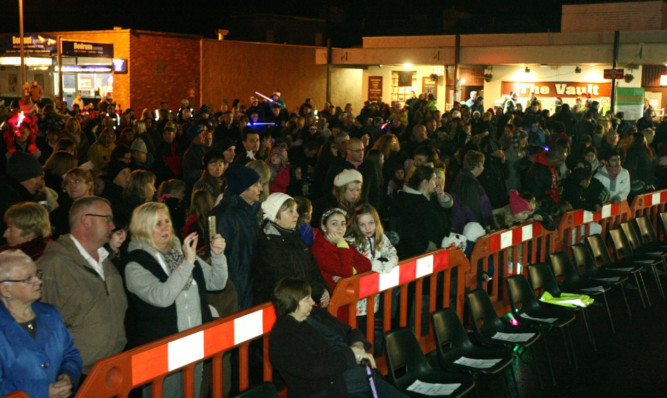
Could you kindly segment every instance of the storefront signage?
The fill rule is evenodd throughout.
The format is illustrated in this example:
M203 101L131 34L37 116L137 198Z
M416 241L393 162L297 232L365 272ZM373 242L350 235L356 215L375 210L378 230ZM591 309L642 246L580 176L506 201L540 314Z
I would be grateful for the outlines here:
M501 95L509 95L511 91L522 97L527 97L533 94L538 97L578 97L590 95L592 97L611 97L611 83L566 82L509 82L503 81L501 84Z
M382 80L383 80L382 76L368 76L368 101L379 101L382 96Z
M604 78L607 79L623 79L624 77L624 69L620 68L622 69L604 69Z
M102 57L113 58L113 44L107 43L98 43L78 41L62 40L62 54L68 56Z
M624 120L636 120L643 116L643 110L645 98L645 88L637 88L619 87L616 89L617 111L624 112Z
M24 50L26 55L46 55L50 56L57 54L57 38L52 36L37 34L28 34L23 37ZM0 55L5 56L9 55L14 56L20 55L20 46L21 40L19 35L11 35L0 38Z
M119 58L114 58L112 61L113 69L114 74L127 73L127 59Z
M107 73L111 72L111 67L107 66L92 66L70 65L66 65L61 68L64 73Z

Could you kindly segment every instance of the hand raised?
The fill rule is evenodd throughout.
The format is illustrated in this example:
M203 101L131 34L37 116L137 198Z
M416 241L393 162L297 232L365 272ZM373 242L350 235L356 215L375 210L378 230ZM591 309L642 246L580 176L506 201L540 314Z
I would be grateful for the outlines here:
M214 238L210 245L211 249L211 250L214 254L219 255L223 253L226 247L226 240L219 234L215 234Z
M194 264L196 257L196 251L198 240L198 236L196 232L194 232L185 237L182 248L185 259L189 262Z

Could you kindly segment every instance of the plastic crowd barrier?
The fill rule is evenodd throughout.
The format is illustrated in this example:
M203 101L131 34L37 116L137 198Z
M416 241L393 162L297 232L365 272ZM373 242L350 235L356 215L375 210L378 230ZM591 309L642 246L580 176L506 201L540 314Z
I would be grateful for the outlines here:
M455 304L458 313L462 318L465 288L477 288L477 267L488 272L490 263L496 268L491 282L482 284L489 290L499 315L507 313L510 308L502 293L505 274L525 272L528 264L545 261L548 252L570 248L573 236L587 235L593 222L600 223L604 238L607 230L639 215L648 215L657 227L660 212L664 212L667 202L667 190L635 196L631 207L625 202L618 204L605 204L599 213L577 210L564 214L556 231L547 231L537 222L493 232L478 239L469 261L460 249L442 249L403 261L389 275L369 272L340 280L333 292L329 307L331 314L337 314L340 308L349 307L349 324L356 327L355 306L360 299L367 299L366 335L370 342L374 342L375 315L373 311L376 295L382 295L385 303L391 303L396 289L400 292L392 314L392 305L385 305L381 314L384 332L390 329L392 316L398 317L399 326L407 326L410 317L415 315L414 330L425 352L430 352L435 348L432 330L422 333L421 318L424 297L428 297L428 313L432 313L436 308L449 306L454 282ZM272 370L268 357L268 335L275 320L275 314L270 302L198 327L102 360L96 363L75 397L127 397L132 389L153 382L153 397L161 397L161 383L166 375L184 369L186 390L185 397L193 397L193 371L196 364L206 359L212 359L213 385L213 398L222 398L222 356L234 348L239 348L238 362L240 390L249 387L249 362L248 345L255 340L262 339L264 356L263 377L266 382L272 380ZM5 396L11 398L25 398L25 393L15 392ZM377 362L382 371L387 371L381 356ZM425 291L435 292L437 288L437 294L422 295Z

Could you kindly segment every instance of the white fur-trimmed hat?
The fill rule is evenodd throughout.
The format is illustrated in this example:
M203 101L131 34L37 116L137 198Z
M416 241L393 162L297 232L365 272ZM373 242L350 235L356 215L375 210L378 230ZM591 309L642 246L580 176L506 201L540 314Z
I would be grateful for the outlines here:
M261 206L264 213L263 217L271 221L275 222L279 210L283 203L288 200L293 198L285 193L275 192L270 195L262 204Z

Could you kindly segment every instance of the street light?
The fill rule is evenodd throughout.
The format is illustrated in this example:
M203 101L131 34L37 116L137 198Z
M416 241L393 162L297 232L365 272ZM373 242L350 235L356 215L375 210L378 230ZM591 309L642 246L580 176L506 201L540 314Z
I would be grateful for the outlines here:
M25 81L25 71L24 48L24 31L23 8L23 0L19 0L19 11L20 33L20 46L21 72L20 74L21 78L20 85L22 88Z

